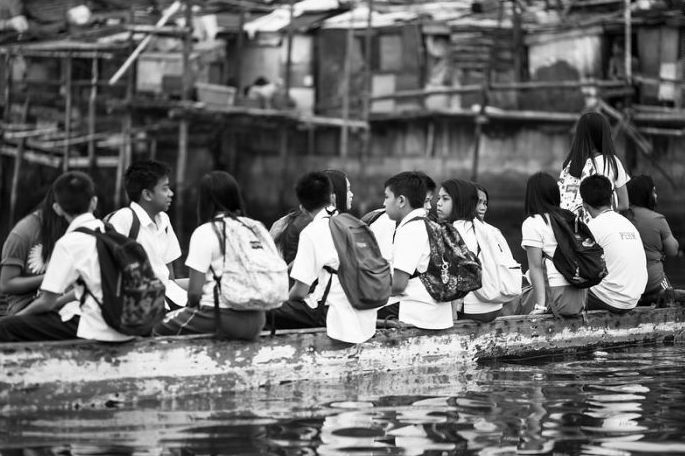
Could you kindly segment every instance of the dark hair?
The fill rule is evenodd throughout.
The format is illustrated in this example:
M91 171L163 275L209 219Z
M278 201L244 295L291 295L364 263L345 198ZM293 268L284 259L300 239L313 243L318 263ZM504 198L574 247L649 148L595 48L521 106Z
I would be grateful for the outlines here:
M304 209L310 212L325 207L330 204L331 193L333 193L333 185L327 175L323 172L310 172L299 179L296 184L295 191L298 200Z
M95 186L90 176L80 171L70 171L62 174L54 181L52 188L55 200L66 214L72 216L76 216L88 212L92 198L95 196Z
M490 206L490 201L489 194L487 190L483 185L473 182L473 184L477 189L485 194L488 206L489 208Z
M385 182L384 187L389 189L396 197L403 195L408 201L411 208L416 209L423 207L427 192L426 182L423 176L419 172L406 171L398 174L392 177Z
M595 151L604 156L604 166L606 171L607 165L615 174L617 170L616 157L613 141L609 124L606 118L600 112L587 112L581 116L576 125L576 129L570 151L563 163L564 170L570 163L569 173L576 178L580 178L584 167L588 159L594 160L593 154Z
M427 191L426 193L431 192L435 192L437 186L434 180L425 173L421 171L416 172L424 181L426 185Z
M149 160L135 162L128 167L124 176L125 190L130 201L135 202L139 202L143 190L152 190L158 184L161 179L170 175L170 168L165 164L160 162Z
M336 199L336 209L341 213L349 212L350 208L347 205L347 177L345 173L337 170L328 169L321 172L328 177L331 182Z
M613 190L611 182L607 177L597 174L595 174L584 179L580 184L579 192L582 198L585 203L594 208L598 208L606 206L610 206L613 194Z
M211 221L214 217L220 213L226 213L236 216L246 216L242 195L239 184L232 175L224 171L213 171L204 175L200 180L198 194L198 203L197 210L199 223L205 223Z
M40 236L42 247L41 255L44 263L47 263L57 241L65 232L68 226L68 222L54 211L53 204L55 201L53 188L49 188L39 207L41 224Z
M532 216L537 214L541 215L558 210L560 205L560 191L556 180L549 174L542 172L538 172L531 176L527 182L525 197L525 211L527 216Z
M654 191L655 185L651 176L645 175L640 175L632 178L627 184L627 188L630 204L631 206L644 207L653 210L656 208L656 200L654 196Z
M449 194L452 199L452 211L448 216L447 221L452 222L459 220L472 220L476 217L476 213L478 201L477 187L470 182L458 179L448 179L441 184L442 188Z

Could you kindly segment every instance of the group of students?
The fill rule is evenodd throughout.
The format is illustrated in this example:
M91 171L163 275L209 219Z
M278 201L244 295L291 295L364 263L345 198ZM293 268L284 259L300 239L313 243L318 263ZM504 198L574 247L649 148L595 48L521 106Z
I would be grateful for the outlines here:
M300 207L274 223L268 235L262 224L248 218L238 182L224 171L209 172L199 182L197 213L200 224L191 235L186 262L188 278L175 278L172 263L181 256L180 246L166 212L173 198L167 165L153 161L134 162L125 173L125 188L131 204L100 220L93 215L98 203L93 179L79 171L66 172L56 179L40 207L17 224L3 245L0 275L0 292L7 295L9 316L0 318L0 342L81 338L117 342L133 338L118 331L102 317L103 289L98 240L82 228L104 231L111 228L141 244L155 275L165 286L167 314L151 329L151 335L178 335L218 331L226 338L253 340L263 329L325 327L330 338L347 343L362 343L374 335L378 319L396 318L403 324L435 331L452 327L456 318L488 322L501 315L553 312L557 316L577 315L583 308L625 312L635 307L644 295L645 299L671 287L663 272L663 256L677 254L678 245L663 216L655 212L656 192L652 179L643 175L630 180L613 148L608 122L600 113L588 113L580 117L571 150L558 179L538 172L527 181L521 245L528 257L527 286L501 232L484 220L489 201L487 189L462 179L448 179L439 186L423 172L402 172L388 179L383 186L384 207L361 217L373 234L375 249L391 270L390 297L382 308L361 308L352 301L340 278L343 253L331 231L331 218L350 212L353 196L347 175L335 169L302 175L294 188ZM235 272L231 265L244 260L235 242L247 242L254 252L277 252L282 256L284 288L283 302L273 308L235 305L233 300L221 298L221 277ZM596 243L602 248L607 271L600 282L589 288L580 288L557 269L553 260L558 244L553 219L568 210L584 220ZM425 278L435 256L435 229L453 227L468 259L482 267L482 281L459 299L437 300ZM496 282L505 277L510 282L507 288ZM235 235L245 230L247 237Z

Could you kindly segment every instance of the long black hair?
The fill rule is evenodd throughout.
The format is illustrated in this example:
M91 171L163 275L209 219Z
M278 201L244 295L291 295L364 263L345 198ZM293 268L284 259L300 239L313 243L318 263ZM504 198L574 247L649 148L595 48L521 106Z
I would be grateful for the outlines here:
M609 124L605 116L598 112L587 112L581 116L576 125L576 129L570 151L563 163L563 168L569 167L569 173L576 178L580 178L584 167L588 159L594 160L593 154L596 152L600 154L604 157L604 168L609 167L615 175L618 170L614 145Z
M347 205L347 176L343 171L328 169L322 171L329 179L332 183L336 201L335 205L338 212L343 213L349 212L350 208Z
M40 204L38 210L40 214L41 225L40 232L40 236L42 247L42 259L45 265L48 262L57 240L65 233L68 227L68 223L64 217L60 216L54 211L53 206L55 202L53 188L49 188L44 198Z
M449 194L452 199L452 210L447 219L448 222L453 222L457 220L473 220L476 216L476 212L478 201L478 192L476 187L473 183L458 179L448 179L441 184L442 188Z
M214 217L220 213L227 213L234 216L246 216L245 209L240 187L234 177L225 171L212 171L201 178L199 183L198 202L198 217L199 223L205 223L211 221Z
M525 197L525 211L527 216L532 216L537 214L541 215L559 210L560 202L560 191L556 180L549 174L542 172L538 172L531 176L527 182Z
M640 175L632 178L627 184L627 188L630 204L632 206L644 207L653 210L656 208L656 200L654 193L655 184L651 176L647 175Z

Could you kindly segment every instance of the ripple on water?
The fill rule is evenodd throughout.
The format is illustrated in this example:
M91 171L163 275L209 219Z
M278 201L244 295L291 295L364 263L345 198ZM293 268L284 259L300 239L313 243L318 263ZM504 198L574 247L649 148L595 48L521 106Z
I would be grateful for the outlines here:
M614 456L685 454L685 371L683 346L640 347L582 354L575 357L496 362L482 366L468 381L455 370L415 369L411 371L378 375L384 381L364 383L363 389L357 383L287 386L267 392L243 393L185 403L181 400L144 408L101 411L73 411L15 417L0 416L0 453L4 455L172 455L227 454L236 455L475 455L486 456L532 454ZM407 385L404 394L386 395L379 385Z

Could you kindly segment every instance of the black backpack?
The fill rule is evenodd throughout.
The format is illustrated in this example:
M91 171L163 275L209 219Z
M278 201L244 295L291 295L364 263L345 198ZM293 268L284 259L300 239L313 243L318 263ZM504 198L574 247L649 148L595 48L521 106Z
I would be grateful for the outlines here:
M376 221L383 215L386 213L385 209L381 208L372 211L366 214L361 217L361 221L365 223L370 226Z
M430 248L430 258L427 270L422 273L415 272L411 277L418 277L431 297L438 302L447 302L462 298L470 292L482 287L482 270L480 262L475 254L469 250L455 227L450 223L438 223L426 217L417 217L406 222L421 221L425 224L428 236Z
M588 288L598 284L608 274L602 247L597 244L593 235L587 225L572 212L564 209L549 212L551 226L558 245L552 258L543 253L544 256L552 261L555 267L570 284L577 288Z
M122 334L140 336L149 335L154 327L162 320L165 313L165 286L155 275L144 249L138 242L117 232L111 225L106 224L104 232L81 227L74 230L95 236L99 263L101 271L101 285L104 299L100 303L86 286L84 291L91 295L100 307L104 320L108 325ZM85 298L84 292L82 303Z

